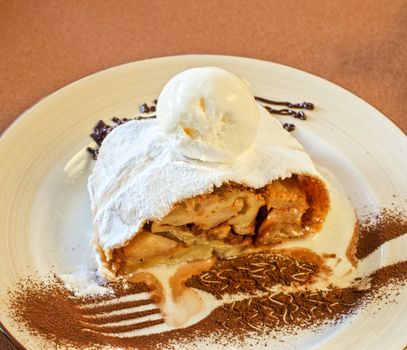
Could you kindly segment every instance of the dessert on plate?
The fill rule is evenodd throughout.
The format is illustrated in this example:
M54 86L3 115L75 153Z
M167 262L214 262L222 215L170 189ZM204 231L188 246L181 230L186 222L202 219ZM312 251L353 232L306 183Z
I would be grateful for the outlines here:
M128 275L138 270L158 265L209 259L214 256L223 259L270 249L280 242L301 239L319 232L330 207L329 193L322 177L299 142L286 131L276 119L256 103L247 82L227 71L214 67L200 67L183 71L168 81L160 94L157 105L157 118L128 122L117 127L106 137L99 151L99 155L88 182L94 226L94 244L102 276L108 279Z

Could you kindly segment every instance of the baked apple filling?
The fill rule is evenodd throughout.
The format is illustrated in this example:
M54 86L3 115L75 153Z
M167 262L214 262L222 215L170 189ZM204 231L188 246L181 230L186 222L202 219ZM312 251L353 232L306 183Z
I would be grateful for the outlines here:
M141 230L125 245L113 250L111 258L108 262L100 248L99 252L105 266L116 275L126 275L142 268L147 268L157 264L208 259L214 256L226 258L271 248L283 241L302 238L319 230L329 209L329 197L325 185L315 177L303 175L295 175L283 180L276 180L261 189L252 189L236 183L227 183L209 193L196 196L175 204L170 212L159 221L146 222Z

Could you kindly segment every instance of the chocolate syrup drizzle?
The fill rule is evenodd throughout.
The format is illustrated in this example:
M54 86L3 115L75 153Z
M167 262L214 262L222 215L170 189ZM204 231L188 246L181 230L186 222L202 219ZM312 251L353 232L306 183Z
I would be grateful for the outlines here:
M284 109L276 109L269 106L262 105L268 112L272 114L285 115L289 115L297 119L304 120L307 118L303 110L297 111L293 109L298 109L313 110L315 107L313 103L308 102L294 103L282 101L275 101L260 97L256 96L255 95L255 99L260 102L265 104L282 106L289 107ZM292 125L294 124L289 124Z
M294 108L301 109L312 110L315 108L314 104L309 102L295 103L279 101L275 101L260 97L256 96L255 95L255 99L260 102L268 104L275 105L285 106L289 108Z
M157 100L156 98L150 106L145 103L139 106L139 111L144 115L140 115L134 118L123 118L113 117L112 119L113 125L106 124L103 120L99 121L93 129L93 132L89 135L97 144L97 148L87 147L87 151L91 154L93 159L96 160L98 156L100 146L105 138L114 128L131 120L139 120L156 118L156 115L149 115L156 111ZM255 96L255 100L262 103L264 108L271 114L286 115L291 116L296 119L306 120L307 118L303 110L313 110L315 107L313 103L308 102L294 103L283 101L275 101L260 97ZM288 123L284 123L283 128L290 132L296 129L295 124ZM289 108L277 109L273 108L267 105L275 105L288 107ZM298 111L293 109L301 109Z
M304 112L302 111L297 111L290 109L274 109L271 107L267 106L263 106L268 112L272 114L285 115L289 115L297 119L304 120L306 120L306 116Z

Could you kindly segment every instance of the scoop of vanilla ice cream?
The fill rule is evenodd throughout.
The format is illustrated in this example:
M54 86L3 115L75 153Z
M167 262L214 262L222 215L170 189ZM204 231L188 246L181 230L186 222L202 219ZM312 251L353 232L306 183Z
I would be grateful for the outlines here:
M202 67L185 70L173 77L164 87L159 97L157 105L157 119L161 129L186 157L204 161L221 162L228 162L236 158L248 149L253 142L259 125L259 111L255 100L247 82L231 73L216 67Z

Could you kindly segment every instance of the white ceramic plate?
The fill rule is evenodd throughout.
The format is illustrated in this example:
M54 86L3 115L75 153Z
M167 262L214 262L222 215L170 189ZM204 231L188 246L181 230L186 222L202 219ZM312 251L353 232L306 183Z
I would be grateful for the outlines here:
M75 260L91 255L88 243L91 232L90 212L87 199L86 182L90 164L86 160L83 149L90 141L88 134L98 119L108 120L114 116L129 117L138 115L138 104L156 98L164 84L173 74L190 67L212 65L225 68L248 80L256 96L299 102L312 101L317 106L316 110L308 113L309 119L305 122L294 120L297 128L293 135L301 141L316 163L329 169L339 180L359 214L382 207L396 206L407 212L407 187L405 183L407 176L407 137L378 111L354 95L331 83L307 73L281 65L252 59L222 56L199 55L159 58L131 63L109 69L82 79L63 88L41 101L21 116L0 138L0 322L24 345L29 347L29 342L5 314L4 299L6 290L22 277L36 272L45 273L63 268L56 263L69 264L74 270ZM302 347L324 349L403 349L407 344L407 288L400 287L399 303L386 305L373 315L366 310L332 330L303 341ZM376 252L363 268L374 269L389 262L407 258L407 241L404 236L397 244L384 246ZM82 244L72 246L72 235L83 236Z

